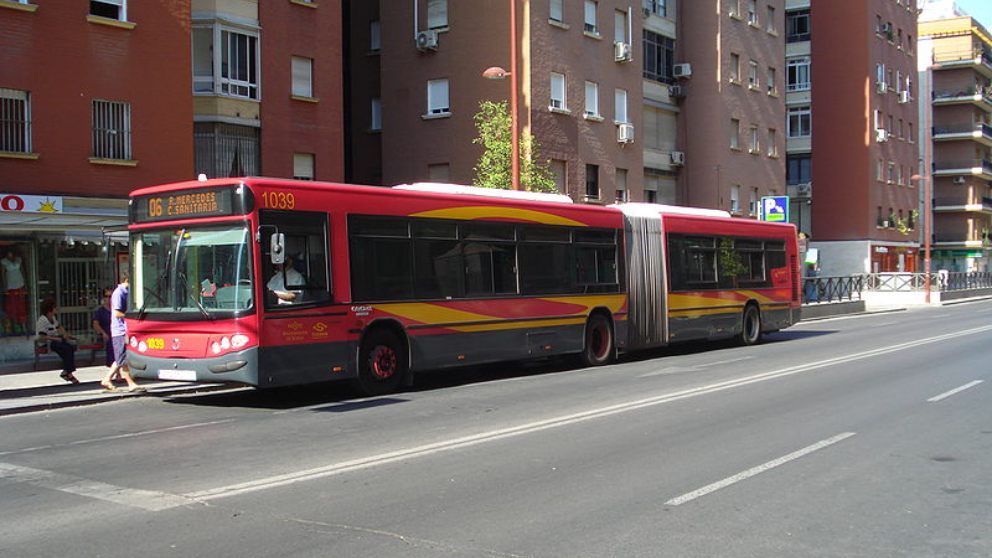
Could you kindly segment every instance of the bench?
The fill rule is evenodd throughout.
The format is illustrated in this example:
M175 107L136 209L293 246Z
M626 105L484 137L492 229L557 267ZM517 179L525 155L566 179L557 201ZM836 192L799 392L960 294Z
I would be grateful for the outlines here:
M47 341L42 339L34 338L34 354L33 369L38 370L39 364L41 357L54 352L49 349ZM77 352L85 350L90 350L90 363L91 367L95 363L97 351L104 349L104 344L100 343L90 343L88 344L81 344L77 346Z

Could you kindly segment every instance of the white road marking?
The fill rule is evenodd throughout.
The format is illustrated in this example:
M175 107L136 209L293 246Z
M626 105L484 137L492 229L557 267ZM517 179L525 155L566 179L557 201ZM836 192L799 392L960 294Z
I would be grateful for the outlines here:
M940 401L965 390L983 383L983 380L976 380L969 383L931 398L927 399L927 401L932 403Z
M105 501L152 511L157 511L195 503L181 496L162 492L128 488L68 475L5 463L0 463L0 479L10 480Z
M742 472L665 502L666 505L678 506L760 474L769 470L800 458L804 456L832 445L856 435L852 432L846 432L819 442L787 455Z
M992 325L989 325L871 350L812 363L808 363L712 384L572 414L559 416L501 429L497 429L453 439L348 460L320 467L306 469L186 494L187 498L203 501L208 501L322 478L477 445L642 409L680 400L718 392L766 381L878 356L992 330Z
M0 452L0 456L15 454L21 454L35 451L44 450L67 446L71 446L138 437L199 427L235 422L235 418L222 420L190 424L137 432L114 435L104 437L74 441L63 444L58 444L26 448L18 450L13 450Z

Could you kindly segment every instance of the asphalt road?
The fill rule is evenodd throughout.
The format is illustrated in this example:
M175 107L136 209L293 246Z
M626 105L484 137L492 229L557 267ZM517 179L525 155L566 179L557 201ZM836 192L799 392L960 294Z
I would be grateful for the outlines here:
M361 400L343 384L332 384L268 393L246 390L117 401L101 405L0 418L0 557L96 556L490 557L677 556L787 557L849 556L992 557L992 348L992 301L944 307L810 322L770 336L759 346L697 345L639 355L609 367L572 369L542 365L501 365L419 376L414 392Z

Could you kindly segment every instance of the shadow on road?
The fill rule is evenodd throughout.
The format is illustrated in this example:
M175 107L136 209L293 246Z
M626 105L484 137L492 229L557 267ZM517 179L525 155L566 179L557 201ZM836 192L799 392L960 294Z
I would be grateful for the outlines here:
M170 404L276 410L284 410L328 404L313 410L319 412L344 413L406 402L401 393L398 397L366 398L347 381L334 381L307 385L266 389L242 389L230 391L168 397L164 400ZM581 372L581 367L576 358L560 357L532 361L506 362L449 369L417 372L414 387L407 389L408 393L428 392L487 382L569 371ZM737 347L733 340L681 343L672 346L636 352L622 356L621 362L639 362L669 357L690 355ZM761 344L773 344L787 341L818 337L835 333L831 331L794 329L765 335Z

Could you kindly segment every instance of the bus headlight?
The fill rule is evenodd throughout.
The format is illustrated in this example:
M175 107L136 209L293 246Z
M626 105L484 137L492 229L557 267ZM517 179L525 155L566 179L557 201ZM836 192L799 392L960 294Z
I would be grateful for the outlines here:
M211 345L211 350L214 354L218 354L222 351L220 343L215 341Z
M236 349L245 346L250 340L248 336L239 333L232 336L231 339L231 343L232 347Z
M226 350L230 348L231 346L231 342L229 338L225 336L221 339L220 343L221 349Z
M132 349L137 348L138 344L137 338L135 336L131 336L129 342L129 344Z
M148 347L145 341L141 341L138 345L138 351L143 353L147 351Z

